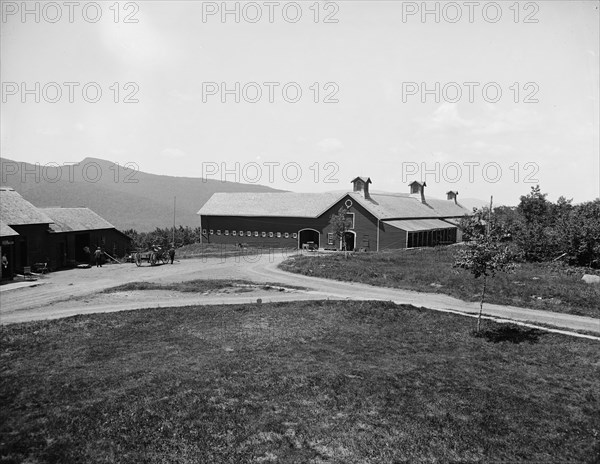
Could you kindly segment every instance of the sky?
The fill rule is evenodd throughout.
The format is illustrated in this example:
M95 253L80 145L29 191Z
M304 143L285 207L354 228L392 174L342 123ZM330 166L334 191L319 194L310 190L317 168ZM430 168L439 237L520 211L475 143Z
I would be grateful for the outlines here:
M476 2L327 1L279 2L204 2L188 1L102 2L2 2L0 75L2 83L1 157L33 163L71 163L92 156L152 173L254 183L299 192L346 190L355 176L370 176L373 190L408 193L408 182L426 180L429 195L442 198L448 190L459 191L459 197L487 199L493 194L495 203L513 205L537 183L553 202L562 195L578 203L600 197L599 102L599 1Z

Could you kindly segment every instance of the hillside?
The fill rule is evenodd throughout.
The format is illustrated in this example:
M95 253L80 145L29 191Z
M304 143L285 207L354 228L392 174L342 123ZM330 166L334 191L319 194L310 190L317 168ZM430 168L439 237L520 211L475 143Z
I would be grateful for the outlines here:
M214 192L274 192L279 191L268 187L207 179L157 175L118 167L112 162L95 158L86 158L74 167L37 167L31 163L13 161L2 157L0 164L1 185L13 188L34 205L41 207L88 207L102 216L121 230L133 228L139 231L148 231L158 227L170 227L173 222L173 203L176 196L176 225L199 227L199 218L196 213Z

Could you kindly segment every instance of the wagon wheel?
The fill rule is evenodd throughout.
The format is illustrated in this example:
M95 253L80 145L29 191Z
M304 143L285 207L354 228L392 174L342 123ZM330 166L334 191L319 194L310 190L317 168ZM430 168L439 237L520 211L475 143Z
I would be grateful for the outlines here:
M135 255L135 262L138 267L140 267L142 264L142 257L140 252L136 252Z
M167 253L163 253L161 257L161 260L163 264L168 264L170 261L170 259Z
M149 259L151 267L157 263L157 254L156 252L152 252L150 255Z

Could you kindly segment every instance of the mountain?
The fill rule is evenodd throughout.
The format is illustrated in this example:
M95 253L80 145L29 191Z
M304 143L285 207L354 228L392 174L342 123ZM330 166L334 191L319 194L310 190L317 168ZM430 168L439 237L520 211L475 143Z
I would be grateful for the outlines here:
M199 217L196 213L214 192L275 192L282 191L259 185L245 184L208 179L157 175L122 167L105 160L94 158L87 158L72 166L42 166L1 158L0 163L1 185L13 188L27 200L38 207L88 207L122 230L133 228L139 231L150 231L157 227L169 227L173 225L174 197L176 197L175 224L197 228L200 224Z

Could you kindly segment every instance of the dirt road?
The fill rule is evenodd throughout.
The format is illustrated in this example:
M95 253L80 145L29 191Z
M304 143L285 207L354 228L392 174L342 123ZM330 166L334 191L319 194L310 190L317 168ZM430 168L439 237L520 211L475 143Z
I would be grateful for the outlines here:
M264 302L321 299L386 300L439 310L447 310L473 314L479 312L478 304L466 302L441 294L428 294L347 282L342 282L287 273L276 267L285 258L281 255L264 256L194 259L183 260L174 264L154 267L137 267L133 264L107 265L101 268L77 269L53 273L42 278L39 286L0 291L0 323L4 324L44 319L50 319L80 314L160 307L212 304L255 303L259 297ZM248 289L242 293L227 291L193 294L169 291L157 291L98 293L106 289L128 282L143 281L165 283L186 281L195 279L242 279L262 283L268 282L305 287L309 290L288 289L284 291ZM483 311L488 315L525 322L541 323L572 330L583 330L600 333L600 319L515 307L486 304Z

